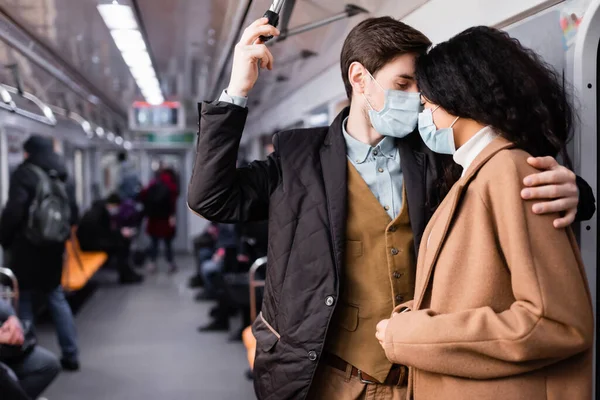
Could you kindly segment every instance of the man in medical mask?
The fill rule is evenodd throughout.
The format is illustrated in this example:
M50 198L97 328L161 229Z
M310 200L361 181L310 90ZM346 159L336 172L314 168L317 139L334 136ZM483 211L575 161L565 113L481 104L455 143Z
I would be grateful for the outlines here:
M365 20L354 29L346 40L341 57L342 77L352 105L340 114L330 127L289 131L276 134L273 139L275 151L264 161L257 161L244 168L235 168L237 153L248 112L247 99L258 77L258 67L272 70L274 63L273 56L258 38L262 35L279 35L263 18L247 28L236 48L230 85L217 102L200 104L200 130L193 176L189 187L188 202L191 209L209 220L226 223L269 219L269 243L267 281L261 313L253 325L257 346L254 376L258 399L402 399L406 397L407 368L388 361L375 336L377 322L390 316L393 307L413 298L416 256L425 226L444 194L442 179L451 156L433 153L426 145L416 128L421 107L414 76L414 60L429 49L430 42L423 34L400 22L388 17ZM548 171L532 178L537 187L530 190L533 198L548 199L547 193L557 194L553 202L542 203L541 212L564 211L566 216L556 224L571 224L577 211L578 193L573 174L550 160L538 160L535 164Z

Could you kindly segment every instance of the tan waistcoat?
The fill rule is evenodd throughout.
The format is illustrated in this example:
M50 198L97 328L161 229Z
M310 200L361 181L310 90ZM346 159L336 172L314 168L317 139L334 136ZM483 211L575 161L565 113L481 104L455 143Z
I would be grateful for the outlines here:
M389 318L394 307L413 298L414 293L415 269L414 239L410 224L405 190L403 190L403 205L399 215L393 222L352 164L348 161L348 213L346 237L347 238L345 263L342 271L340 299L328 334L327 351L341 358L360 370L383 382L388 374L392 365L375 336L377 324L382 320Z

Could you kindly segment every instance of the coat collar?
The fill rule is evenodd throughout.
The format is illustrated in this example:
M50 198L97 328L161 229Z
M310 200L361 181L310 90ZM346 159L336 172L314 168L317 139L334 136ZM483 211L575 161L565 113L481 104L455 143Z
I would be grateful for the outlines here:
M425 154L415 150L411 145L408 138L396 139L396 145L399 151L401 168L403 173L404 185L406 189L406 198L411 225L415 238L416 250L418 250L418 244L420 241L427 222L427 192L428 186L427 176L428 160Z
M492 158L498 153L505 149L513 148L514 144L501 137L497 137L477 156L463 176L452 188L450 192L439 207L429 223L424 233L419 253L419 256L415 295L415 310L421 307L436 262L447 235L452 220L465 189L474 178L479 170Z
M345 237L347 213L347 164L346 145L342 131L342 126L343 122L349 113L349 106L339 114L331 125L326 136L321 149L320 154L324 187L327 201L327 206L331 239L333 248L333 252L334 264L336 265L338 276L340 275L344 257L345 249Z

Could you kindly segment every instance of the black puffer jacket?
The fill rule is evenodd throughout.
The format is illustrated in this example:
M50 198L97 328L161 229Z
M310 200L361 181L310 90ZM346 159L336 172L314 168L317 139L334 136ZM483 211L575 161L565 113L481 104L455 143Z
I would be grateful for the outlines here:
M340 272L343 268L347 211L347 164L346 147L342 132L342 123L348 112L346 108L328 128L303 129L275 134L274 139L275 152L265 161L254 162L245 168L235 169L237 153L247 115L247 109L226 103L204 104L200 106L200 130L193 176L189 187L188 202L191 209L209 220L232 223L236 222L269 220L269 232L267 280L261 314L254 323L253 330L257 343L255 366L255 389L259 399L280 400L306 398L323 349L329 325L339 292ZM445 168L453 158L432 153L424 144L419 134L415 133L397 141L406 188L409 213L417 251L427 222L442 198L438 184ZM594 201L593 196L580 201L588 205Z
M89 210L84 213L79 223L77 231L77 237L83 251L106 251L117 248L122 241L120 230L112 227L111 217L106 207L106 201L100 200L95 202Z
M23 229L27 220L30 206L35 196L35 192L38 182L38 176L25 164L32 163L47 172L56 171L61 180L67 182L67 171L63 160L49 148L32 154L29 158L15 170L10 180L9 199L2 213L0 224L0 244L4 247L8 262L7 267L11 268L17 277L21 288L26 290L31 289L44 291L53 289L60 285L63 265L64 244L59 244L44 246L36 246L23 236ZM78 212L74 194L74 188L73 184L67 184L67 189L70 199L72 223L76 221Z

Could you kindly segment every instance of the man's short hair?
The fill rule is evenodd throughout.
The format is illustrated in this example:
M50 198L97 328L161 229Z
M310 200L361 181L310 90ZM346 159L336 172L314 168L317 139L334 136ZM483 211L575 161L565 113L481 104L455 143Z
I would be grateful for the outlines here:
M116 193L113 193L109 195L106 200L106 204L111 205L120 205L122 201L120 196Z
M117 157L119 162L123 162L127 160L128 158L127 152L119 152Z
M401 22L390 17L378 17L364 20L353 29L346 38L341 55L341 66L343 79L348 98L352 98L352 86L349 80L349 67L354 62L360 62L373 76L388 63L401 55L411 53L419 55L426 53L431 45L430 40L421 32Z

